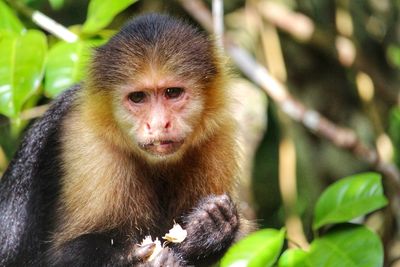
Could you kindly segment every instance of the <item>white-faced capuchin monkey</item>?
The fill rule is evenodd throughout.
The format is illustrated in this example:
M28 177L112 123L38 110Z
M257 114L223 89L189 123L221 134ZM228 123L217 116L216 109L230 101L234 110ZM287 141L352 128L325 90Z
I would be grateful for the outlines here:
M47 112L30 129L0 182L0 266L208 266L219 259L230 246L247 232L247 223L239 214L231 198L234 194L235 179L238 175L238 152L235 136L235 124L229 109L229 93L223 61L207 36L191 26L165 15L150 14L142 16L130 22L106 44L95 51L87 79L81 84L70 89L58 97ZM169 231L174 220L187 230L187 238L181 243L168 245L152 261L145 261L154 245L137 246L145 236L160 237Z

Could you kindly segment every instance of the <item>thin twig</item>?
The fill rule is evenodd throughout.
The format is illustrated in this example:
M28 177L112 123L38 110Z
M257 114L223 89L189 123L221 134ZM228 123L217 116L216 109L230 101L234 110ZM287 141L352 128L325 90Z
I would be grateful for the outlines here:
M40 117L47 111L50 106L50 104L43 104L45 105L36 106L32 108L24 110L19 117L23 120L27 120L34 119Z
M65 27L39 11L30 8L21 2L17 0L7 0L7 2L17 10L32 20L36 24L40 27L45 30L64 41L69 42L74 42L78 40L78 36Z
M212 3L212 7L213 25L217 46L223 48L223 44L222 37L224 33L224 24L223 17L224 19L223 4L223 0L213 0Z
M284 133L279 145L279 186L285 213L285 225L287 230L287 234L293 242L289 242L289 247L294 247L293 245L299 246L306 251L309 247L309 244L304 233L302 221L296 211L297 195L297 187L296 164L296 150L294 142L287 133Z
M0 180L2 176L2 172L7 168L8 161L5 153L2 147L0 145Z

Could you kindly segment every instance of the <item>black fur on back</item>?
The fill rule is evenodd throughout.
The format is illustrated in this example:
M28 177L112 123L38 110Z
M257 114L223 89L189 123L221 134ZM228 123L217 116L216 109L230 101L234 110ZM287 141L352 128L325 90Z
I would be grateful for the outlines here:
M35 122L24 137L17 152L0 181L0 266L32 266L45 250L51 228L51 221L54 210L54 199L57 195L58 189L58 181L61 174L58 156L59 152L58 140L60 135L60 126L63 119L72 105L75 95L81 86L75 86L59 96L44 116Z

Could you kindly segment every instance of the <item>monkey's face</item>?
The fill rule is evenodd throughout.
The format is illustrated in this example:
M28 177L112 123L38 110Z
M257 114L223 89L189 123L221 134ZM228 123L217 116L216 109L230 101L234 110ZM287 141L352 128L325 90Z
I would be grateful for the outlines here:
M155 78L141 78L139 83L133 83L124 87L122 95L123 110L118 111L123 113L123 127L129 138L140 150L145 152L148 156L159 159L164 159L182 154L186 146L194 129L199 122L203 108L203 98L187 83L179 82L179 79L173 78Z
M226 103L223 92L219 88L223 80L219 57L211 41L203 34L194 28L178 21L168 20L152 21L144 19L127 25L106 44L96 50L90 70L90 87L107 94L111 94L114 115L117 125L124 135L123 141L119 145L123 148L156 161L161 160L180 160L189 147L198 147L201 142L213 134L215 127L219 126L223 117L217 115Z

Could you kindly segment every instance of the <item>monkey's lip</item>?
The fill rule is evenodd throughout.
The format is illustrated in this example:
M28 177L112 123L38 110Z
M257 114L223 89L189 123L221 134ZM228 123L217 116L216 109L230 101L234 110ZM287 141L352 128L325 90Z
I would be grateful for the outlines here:
M168 155L173 153L177 151L181 146L184 142L184 140L156 140L141 145L142 149L143 149L148 152L155 155Z

